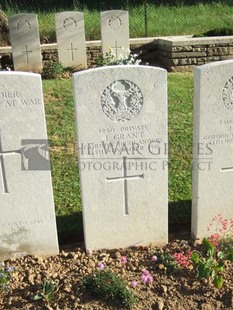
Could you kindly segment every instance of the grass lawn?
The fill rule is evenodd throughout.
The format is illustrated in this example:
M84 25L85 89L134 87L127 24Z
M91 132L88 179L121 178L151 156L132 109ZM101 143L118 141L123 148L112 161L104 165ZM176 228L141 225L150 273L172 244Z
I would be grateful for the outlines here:
M59 80L44 80L43 83L48 133L50 142L53 184L56 213L58 221L58 230L61 236L63 232L72 231L79 231L82 229L81 210L81 201L77 157L75 131L74 103L72 92L72 83L70 79L63 79ZM193 90L193 73L168 73L169 129L169 190L170 220L173 222L187 222L190 218L191 182L191 165L192 143L192 112Z

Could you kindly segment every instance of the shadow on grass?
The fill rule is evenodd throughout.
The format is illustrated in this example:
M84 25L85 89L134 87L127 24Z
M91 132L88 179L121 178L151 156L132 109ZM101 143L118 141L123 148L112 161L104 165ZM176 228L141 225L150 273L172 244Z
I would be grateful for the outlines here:
M176 239L189 239L191 235L191 200L186 201L173 202L169 203L169 241ZM82 212L79 212L71 215L61 216L57 216L57 225L59 244L64 245L78 243L83 243L84 241L83 227Z
M186 201L170 202L169 205L169 213L168 211L169 217L169 241L172 241L176 239L181 239L186 240L191 239L191 199Z
M63 245L77 243L83 243L84 241L83 226L82 213L81 211L79 212L71 215L59 216L56 217L57 226L58 236L59 245Z
M189 223L191 222L191 200L184 200L186 201L169 202L169 224Z

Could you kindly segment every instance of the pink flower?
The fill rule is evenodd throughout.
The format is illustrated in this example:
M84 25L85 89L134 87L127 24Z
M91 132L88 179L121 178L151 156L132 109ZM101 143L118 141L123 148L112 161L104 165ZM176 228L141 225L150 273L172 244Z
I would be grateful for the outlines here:
M133 280L131 283L131 287L135 288L138 284L137 281Z
M144 284L148 284L146 283L151 284L153 282L153 278L149 271L148 270L144 270L141 276L141 279Z
M153 281L153 277L150 273L147 277L147 281L150 285Z
M190 254L187 256L186 256L182 253L174 253L173 256L174 258L180 266L184 268L188 268L188 267L190 263Z
M209 240L213 245L215 248L218 246L219 238L220 240L220 235L216 233L217 234L212 234L209 238Z
M216 231L216 233L224 234L229 229L228 225L229 226L228 220L223 218L220 213L214 217L213 218L210 224L207 229L209 232L211 228ZM231 222L231 219L230 220Z
M121 256L120 261L123 265L124 264L127 262L127 258L125 256Z
M141 278L142 281L145 285L147 282L147 275L143 274L142 273Z
M143 269L143 274L147 276L148 275L151 273L149 271L145 269L144 271Z
M98 264L97 262L97 268L101 270L103 270L105 266L104 265L104 264L99 262Z
M158 259L156 255L153 255L151 259L152 261L156 262Z

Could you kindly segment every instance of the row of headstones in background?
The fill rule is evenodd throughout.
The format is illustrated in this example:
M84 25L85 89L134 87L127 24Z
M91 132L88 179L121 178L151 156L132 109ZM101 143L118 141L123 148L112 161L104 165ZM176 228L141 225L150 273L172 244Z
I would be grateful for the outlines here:
M20 71L29 71L40 72L42 69L42 64L41 49L39 35L37 14L17 14L9 17L9 29L12 48L12 52L15 70ZM65 67L72 67L77 70L79 70L87 67L87 62L83 13L77 12L62 12L55 15L58 56L59 60ZM120 10L109 11L101 12L101 30L102 52L104 55L111 48L118 59L120 54L125 55L129 54L129 31L128 12Z
M15 71L27 71L40 72L42 69L42 59L40 41L38 27L38 20L36 14L17 14L9 17L9 30L12 52L14 67Z
M74 73L73 84L76 106L76 119L78 139L79 168L81 176L82 206L86 249L118 248L151 243L161 245L168 241L168 209L167 108L167 79L165 70L153 67L133 66L113 66ZM40 75L27 73L6 72L0 74L0 201L1 208L0 231L0 259L27 254L47 255L56 254L58 250L48 151L43 99ZM193 166L197 168L193 173L192 233L195 238L201 238L208 235L207 227L213 217L220 213L227 219L232 218L233 191L231 190L233 166L233 116L233 61L224 61L195 68L194 141ZM94 88L90 81L95 80Z

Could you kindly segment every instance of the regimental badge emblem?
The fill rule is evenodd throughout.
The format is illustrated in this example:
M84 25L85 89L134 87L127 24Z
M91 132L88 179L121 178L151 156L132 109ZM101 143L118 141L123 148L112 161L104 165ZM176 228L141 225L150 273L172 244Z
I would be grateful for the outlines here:
M222 97L224 105L228 110L232 111L233 109L233 77L231 77L226 83L224 86L222 93Z
M101 107L103 112L107 117L113 121L118 122L125 122L130 120L136 117L140 112L143 106L143 96L141 91L138 86L134 83L128 80L117 80L107 86L104 90L101 96Z
M30 31L31 29L31 25L29 21L22 19L24 20L18 20L16 26L16 28L18 31L25 32L25 33Z
M116 17L111 17L108 22L108 26L113 30L117 30L121 28L120 27L122 26L122 21L118 16Z
M77 22L74 18L70 17L68 18L66 18L63 22L63 28L66 30L64 31L73 32L77 30Z

